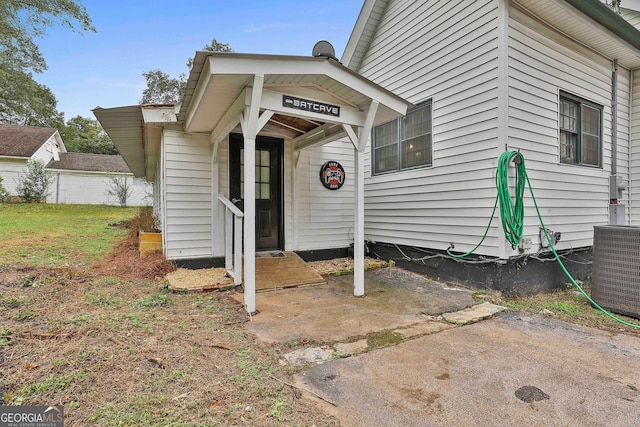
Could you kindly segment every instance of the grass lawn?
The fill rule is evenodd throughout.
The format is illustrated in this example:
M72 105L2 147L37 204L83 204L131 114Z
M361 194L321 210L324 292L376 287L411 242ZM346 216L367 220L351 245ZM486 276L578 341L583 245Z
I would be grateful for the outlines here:
M32 204L9 204L0 206L0 234L2 242L2 251L0 251L0 264L23 264L59 266L63 265L84 266L89 265L105 257L111 250L115 242L126 236L126 229L114 225L135 216L141 208L126 208L97 205Z
M269 426L337 426L337 421L277 378L289 380L295 369L278 363L282 354L292 350L294 344L264 344L245 332L243 325L249 318L244 308L231 297L231 292L175 293L168 291L163 279L170 265L159 253L140 259L137 252L135 231L148 223L148 209L97 206L20 204L0 206L0 405L64 405L65 426L199 426L234 425Z

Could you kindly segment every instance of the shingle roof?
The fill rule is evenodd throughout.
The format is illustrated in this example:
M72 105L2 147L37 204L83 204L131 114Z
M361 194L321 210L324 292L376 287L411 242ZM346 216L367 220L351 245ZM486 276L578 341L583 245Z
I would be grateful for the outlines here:
M30 158L57 130L53 128L30 127L10 125L0 125L0 155L5 156L25 157Z
M60 153L60 161L51 160L46 168L50 169L82 171L105 172L132 173L121 155L116 155L88 154L86 153L65 153Z

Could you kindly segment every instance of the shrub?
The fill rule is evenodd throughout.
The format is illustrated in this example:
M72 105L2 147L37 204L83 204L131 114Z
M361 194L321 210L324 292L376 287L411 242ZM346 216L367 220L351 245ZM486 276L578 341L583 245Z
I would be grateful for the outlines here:
M0 203L7 203L9 200L10 196L8 192L5 188L2 183L3 181L3 179L0 175Z
M20 175L17 190L18 195L26 202L34 202L38 203L46 201L46 198L49 192L49 189L53 181L53 177L45 170L45 166L43 162L36 160L32 161L29 161L27 165L27 173Z
M107 195L115 200L120 206L125 207L127 206L127 202L132 192L132 188L131 185L127 179L127 177L110 176L108 186L109 184L109 189L107 191Z

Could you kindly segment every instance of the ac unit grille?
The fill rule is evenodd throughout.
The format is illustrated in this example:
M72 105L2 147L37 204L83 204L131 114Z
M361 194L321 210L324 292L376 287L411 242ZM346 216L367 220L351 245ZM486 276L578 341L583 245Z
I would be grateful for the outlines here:
M640 227L622 226L594 226L594 240L592 273L591 298L602 307L613 312L630 316L640 319Z

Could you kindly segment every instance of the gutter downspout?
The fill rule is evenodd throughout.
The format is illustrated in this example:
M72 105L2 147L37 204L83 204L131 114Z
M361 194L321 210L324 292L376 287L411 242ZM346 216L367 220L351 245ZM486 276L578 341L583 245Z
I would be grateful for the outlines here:
M612 122L611 126L612 132L611 138L612 148L612 154L611 175L617 175L617 120L618 116L617 109L618 67L618 60L614 59L612 63L612 81L611 85L612 97ZM618 197L612 197L612 199L618 199Z
M609 219L608 223L611 225L625 225L626 221L625 206L624 204L619 203L622 196L622 192L626 187L621 178L617 173L617 157L618 153L617 140L617 131L618 113L617 109L618 101L617 93L618 87L618 59L613 59L612 64L611 97L611 167L609 182L609 191L610 195L609 206Z

